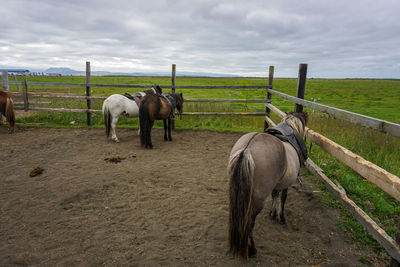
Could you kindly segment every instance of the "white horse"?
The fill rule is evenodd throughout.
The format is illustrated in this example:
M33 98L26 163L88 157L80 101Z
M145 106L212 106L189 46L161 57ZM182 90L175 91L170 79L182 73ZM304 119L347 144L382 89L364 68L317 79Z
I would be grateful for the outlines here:
M106 131L106 136L109 137L111 132L111 139L116 142L119 142L115 131L116 125L121 114L123 114L128 117L139 117L139 108L142 98L147 94L157 94L161 95L162 91L161 87L155 84L152 88L146 91L137 93L132 96L125 94L126 95L115 94L111 95L104 101L102 109L103 110L104 120Z

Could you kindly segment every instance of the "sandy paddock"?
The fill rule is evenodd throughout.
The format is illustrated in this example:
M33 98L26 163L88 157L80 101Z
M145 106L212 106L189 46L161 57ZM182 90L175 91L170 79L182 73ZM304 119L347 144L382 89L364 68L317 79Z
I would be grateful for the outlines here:
M103 129L66 129L20 128L13 134L7 134L6 126L1 126L0 131L0 265L77 266L121 265L140 266L155 266L159 265L178 266L251 266L338 265L357 266L361 255L371 257L371 251L358 251L335 226L338 221L338 212L327 209L321 204L318 194L304 175L305 184L301 191L290 188L286 207L287 225L283 226L270 220L268 215L270 202L257 218L255 230L255 240L259 256L244 262L227 255L227 224L228 216L226 164L231 147L241 134L200 131L174 131L172 142L163 142L161 129L152 131L154 150L146 150L140 147L136 130L124 129L116 130L122 143L116 144L106 139ZM43 173L34 177L28 176L36 166L44 169Z

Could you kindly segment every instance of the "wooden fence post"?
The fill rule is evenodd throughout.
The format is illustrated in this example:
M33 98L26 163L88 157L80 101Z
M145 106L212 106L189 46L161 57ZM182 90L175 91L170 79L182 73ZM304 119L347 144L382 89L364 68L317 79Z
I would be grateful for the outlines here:
M176 64L172 64L172 75L171 79L172 77L171 83L172 81L172 88L171 86L172 93L175 93L176 81Z
M90 84L91 76L90 62L88 60L86 63L86 96L91 96L91 88L89 84ZM87 110L87 125L91 126L91 112L88 111L92 108L91 107L91 101L88 97L87 99L87 106L88 112Z
M7 70L3 70L2 72L3 88L6 92L7 91L9 90L8 79L8 74Z
M400 267L400 262L393 258L391 260L390 267ZM396 236L396 242L399 246L400 245L400 225Z
M13 77L16 83L16 86L18 90L18 94L20 91L20 87L19 87L17 79L15 74L13 74Z
M29 107L28 90L27 80L25 77L23 84L23 92L22 90L24 104L24 108L25 112L29 111Z
M299 68L298 79L296 97L299 98L304 99L305 94L305 90L307 73L307 64L299 64ZM295 104L295 112L302 112L303 110L303 106L298 104Z
M171 91L173 93L175 93L176 81L176 64L172 64L172 75L171 79L172 84ZM175 128L175 115L173 115L171 122L171 126L174 131ZM176 110L172 111L175 112L175 111Z
M273 82L274 70L274 66L269 66L269 70L268 85L269 89L272 89L273 87ZM267 87L267 103L271 103L272 96L271 92L270 94ZM264 131L269 128L269 124L268 124L267 120L265 120L264 125ZM267 106L266 109L266 117L270 117L270 110Z

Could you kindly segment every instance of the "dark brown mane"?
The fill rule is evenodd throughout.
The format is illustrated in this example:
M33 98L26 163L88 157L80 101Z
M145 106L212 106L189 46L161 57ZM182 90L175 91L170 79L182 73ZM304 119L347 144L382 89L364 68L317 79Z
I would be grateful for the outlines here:
M180 115L180 117L183 111L183 101L184 103L183 94L181 93L171 93L170 95L174 98L176 103L176 107Z

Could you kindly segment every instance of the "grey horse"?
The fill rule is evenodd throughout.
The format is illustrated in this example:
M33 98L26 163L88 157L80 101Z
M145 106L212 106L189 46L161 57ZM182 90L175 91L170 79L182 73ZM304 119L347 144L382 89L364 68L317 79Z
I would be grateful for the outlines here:
M283 141L276 136L266 133L260 133L253 132L244 135L236 142L231 151L228 166L228 175L230 179L229 194L229 239L230 253L236 256L246 259L250 256L254 256L257 252L253 238L253 230L256 217L263 208L267 198L272 193L272 209L270 215L282 223L285 223L285 218L283 212L287 194L288 187L295 183L297 179L302 161L297 147L288 142ZM283 125L295 135L304 148L305 144L302 139L305 133L305 127L307 120L307 113L303 112L293 112L286 115L278 126Z

